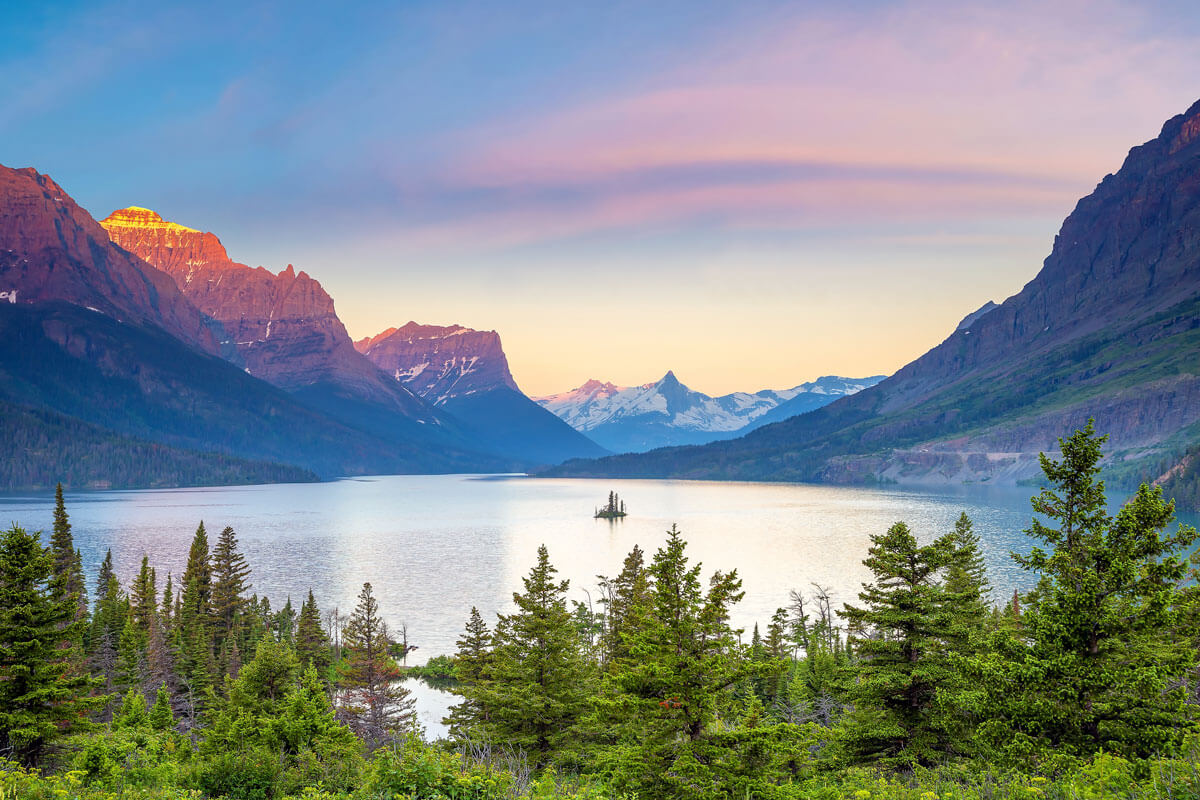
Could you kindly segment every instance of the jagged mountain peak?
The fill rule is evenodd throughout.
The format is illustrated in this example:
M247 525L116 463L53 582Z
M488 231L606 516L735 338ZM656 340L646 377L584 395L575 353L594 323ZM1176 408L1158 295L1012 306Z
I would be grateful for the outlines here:
M762 390L754 393L741 392L715 397L688 388L670 370L660 380L633 387L622 387L592 379L574 390L535 399L538 403L609 449L620 452L645 450L671 444L711 441L747 429L771 413L799 414L878 382L883 376L853 380L830 375L785 391Z

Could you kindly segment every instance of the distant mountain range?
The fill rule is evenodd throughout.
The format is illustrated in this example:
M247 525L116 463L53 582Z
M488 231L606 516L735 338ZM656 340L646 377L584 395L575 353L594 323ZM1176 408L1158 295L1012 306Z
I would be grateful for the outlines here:
M1098 431L1110 433L1108 475L1119 482L1195 475L1197 462L1186 454L1200 439L1200 109L1200 103L1166 123L1157 138L1132 150L1118 173L1106 176L1066 219L1039 274L1014 297L971 313L942 343L875 386L807 414L760 428L736 440L567 464L546 473L552 475L820 481L839 483L939 483L973 481L1013 482L1037 478L1039 451L1054 451L1057 440L1094 417Z
M705 443L738 436L763 425L810 411L878 383L884 376L857 379L829 376L785 390L764 390L753 393L741 392L715 397L689 389L670 370L661 380L636 387L621 387L591 379L572 391L534 399L541 405L607 449L618 453L643 452L659 447Z

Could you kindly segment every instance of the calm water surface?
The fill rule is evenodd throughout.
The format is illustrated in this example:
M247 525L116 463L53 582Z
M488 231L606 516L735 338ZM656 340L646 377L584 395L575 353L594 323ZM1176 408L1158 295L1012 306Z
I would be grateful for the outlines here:
M967 511L980 535L997 600L1030 583L1008 557L1010 550L1026 551L1032 489L973 486L925 492L799 485L665 481L538 480L495 476L387 476L322 483L167 490L68 493L67 506L89 579L110 547L118 575L127 583L137 571L144 552L158 570L160 586L168 571L180 575L196 525L203 519L212 543L223 526L233 525L252 568L253 591L269 596L277 609L290 596L296 608L311 587L323 612L336 606L348 614L364 581L370 581L393 633L406 624L410 641L418 646L409 663L452 651L473 604L489 619L512 609L511 598L544 542L561 576L570 579L570 598L586 602L597 599L596 575L615 575L634 543L651 555L674 522L685 535L692 559L702 561L705 571L738 569L747 595L733 615L738 625L766 624L775 608L787 604L790 589L810 592L813 582L831 587L837 604L853 600L867 572L861 563L872 535L903 519L924 542L951 529L960 512ZM54 500L50 494L0 495L0 522L49 531ZM419 708L429 733L439 734L444 695L426 687L418 691ZM628 504L630 517L612 522L590 518L614 489Z

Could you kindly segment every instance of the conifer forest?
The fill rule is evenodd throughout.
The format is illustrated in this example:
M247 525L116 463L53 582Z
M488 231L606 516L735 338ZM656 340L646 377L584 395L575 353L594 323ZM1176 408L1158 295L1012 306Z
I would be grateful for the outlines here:
M52 531L42 534L13 525L0 541L0 799L67 798L275 799L492 798L818 798L934 800L953 798L1159 798L1200 796L1200 599L1190 558L1198 531L1174 522L1174 503L1144 484L1113 514L1099 474L1105 439L1088 424L1042 458L1043 489L1032 498L1031 550L1012 554L1034 588L995 603L977 536L966 513L947 531L917 531L900 521L874 535L864 563L871 576L853 601L838 606L822 587L797 587L771 617L743 631L729 621L744 589L735 564L701 565L689 556L686 532L673 528L654 553L636 547L599 582L599 604L573 603L546 547L539 547L507 613L492 619L472 608L454 653L406 668L407 638L390 629L370 583L364 584L351 614L322 609L310 591L298 610L252 593L253 575L234 530L197 527L183 574L165 574L146 559L127 586L114 573L111 554L87 580L60 486ZM446 738L427 742L417 721L409 688L418 679L453 691Z

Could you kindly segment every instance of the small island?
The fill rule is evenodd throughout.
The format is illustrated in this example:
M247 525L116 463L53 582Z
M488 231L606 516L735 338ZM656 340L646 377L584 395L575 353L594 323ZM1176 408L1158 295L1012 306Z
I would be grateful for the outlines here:
M624 501L620 500L619 495L610 491L608 502L606 506L596 509L594 514L594 518L599 519L613 519L622 518L627 515Z

